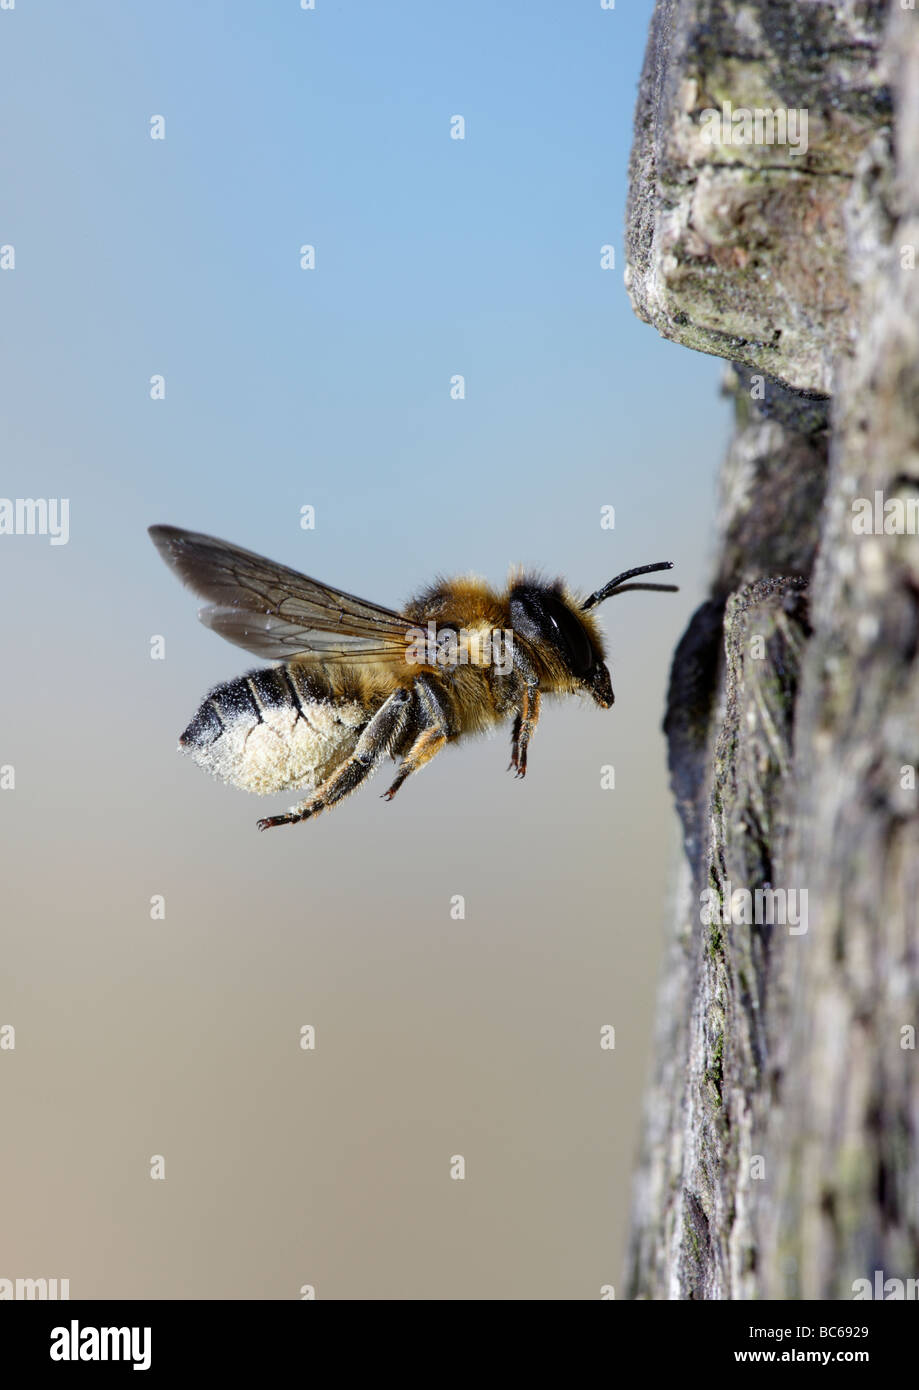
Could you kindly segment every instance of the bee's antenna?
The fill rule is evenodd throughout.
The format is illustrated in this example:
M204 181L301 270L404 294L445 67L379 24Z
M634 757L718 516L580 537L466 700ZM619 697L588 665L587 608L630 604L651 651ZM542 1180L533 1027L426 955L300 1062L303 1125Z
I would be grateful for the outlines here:
M627 585L625 582L639 575L673 568L673 562L660 562L630 569L620 574L590 596L582 605L582 611L586 611L596 606L614 594L631 590L641 590L667 592L678 592L678 586L649 583Z

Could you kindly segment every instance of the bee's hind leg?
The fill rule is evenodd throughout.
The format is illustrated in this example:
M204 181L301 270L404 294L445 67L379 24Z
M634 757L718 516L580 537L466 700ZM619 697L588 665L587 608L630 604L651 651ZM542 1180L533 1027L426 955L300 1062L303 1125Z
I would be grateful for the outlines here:
M407 718L411 692L401 687L390 696L366 725L353 752L335 771L331 776L306 799L287 813L258 820L258 829L264 830L309 819L337 802L354 790L364 781L401 733Z
M433 684L424 677L418 677L415 682L417 735L404 755L396 778L383 796L387 801L391 801L399 789L410 775L417 771L438 754L448 741L449 732L446 714Z

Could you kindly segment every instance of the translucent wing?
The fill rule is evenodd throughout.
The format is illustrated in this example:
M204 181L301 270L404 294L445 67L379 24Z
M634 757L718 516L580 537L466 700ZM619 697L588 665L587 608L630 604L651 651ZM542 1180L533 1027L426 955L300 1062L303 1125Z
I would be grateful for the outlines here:
M149 533L160 554L181 580L208 604L198 612L202 622L229 641L258 656L272 659L313 658L337 658L349 661L388 661L406 654L410 620L393 611L337 590L249 551L206 535L162 525L149 528Z

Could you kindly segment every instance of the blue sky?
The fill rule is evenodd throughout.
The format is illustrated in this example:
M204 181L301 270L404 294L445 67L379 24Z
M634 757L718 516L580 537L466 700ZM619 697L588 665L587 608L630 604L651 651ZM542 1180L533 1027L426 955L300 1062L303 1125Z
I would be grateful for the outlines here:
M6 850L0 1022L16 1021L23 1043L8 1074L5 1233L11 1272L70 1276L72 1296L294 1297L304 1281L337 1296L590 1297L619 1274L677 836L660 729L670 654L706 583L715 474L728 435L718 362L665 342L633 316L622 282L622 232L633 110L652 3L331 3L74 3L20 1L0 15L0 245L16 245L16 270L0 272L2 495L70 499L70 542L0 537L0 638L6 658L0 764L16 766L16 790L0 794ZM206 689L255 663L196 624L196 602L164 568L145 531L157 522L209 531L390 606L439 573L477 571L499 584L511 563L542 567L587 592L634 564L673 559L679 596L631 595L599 611L609 633L616 707L546 706L524 784L507 777L507 734L444 755L385 807L376 785L317 823L259 837L253 821L277 808L211 782L174 748ZM460 1200L441 1160L468 1152L471 1181ZM295 1042L304 1021L318 1024L321 1048L306 1070ZM155 1196L144 1164L164 1152L171 1181ZM617 1027L615 1055L597 1045L604 1024ZM447 911L457 892L470 902L461 925ZM302 244L316 246L316 270L299 269ZM600 270L602 245L615 246L616 270ZM150 140L152 116L165 116L166 140ZM150 921L152 895L168 902L164 921ZM300 529L302 506L316 507L316 530ZM166 661L150 660L152 637L165 637ZM166 377L165 400L149 398L153 375ZM466 377L466 399L450 399L453 375ZM616 507L616 529L600 528L603 506ZM600 790L604 766L615 766L615 791Z
M290 5L43 6L3 14L5 239L17 243L16 285L7 284L4 379L20 446L6 464L37 492L36 463L53 495L73 473L101 484L81 525L113 524L130 545L149 517L225 532L263 547L284 534L279 506L317 505L321 524L310 543L319 561L357 539L370 584L394 539L417 554L420 577L433 566L503 570L510 558L559 566L596 536L596 506L609 501L637 532L649 520L674 548L697 493L701 459L710 475L709 433L724 417L715 397L718 364L666 345L633 317L622 283L622 222L636 67L651 5L466 4L319 4L315 13ZM148 381L155 371L166 375L167 401L150 403ZM299 270L301 244L316 245L317 270ZM166 116L166 140L149 139L151 115ZM602 244L616 246L617 269L600 270ZM449 399L453 374L466 376L466 401ZM450 116L464 115L466 140L449 139Z

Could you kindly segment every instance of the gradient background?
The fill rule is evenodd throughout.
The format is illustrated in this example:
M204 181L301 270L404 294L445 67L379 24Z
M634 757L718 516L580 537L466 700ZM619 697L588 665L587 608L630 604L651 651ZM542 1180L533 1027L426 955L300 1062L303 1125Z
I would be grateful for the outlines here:
M0 536L3 670L0 763L15 765L16 789L0 793L3 853L1 1022L16 1025L16 1051L0 1052L0 1277L69 1277L72 1297L297 1298L302 1284L336 1298L592 1298L619 1281L659 962L677 846L660 725L670 651L704 588L714 473L728 432L717 363L662 342L633 316L622 283L622 226L633 107L652 2L513 2L281 3L20 3L0 15L0 242L16 245L16 270L0 274L3 496L70 498L71 542ZM439 572L477 571L499 582L514 561L547 568L587 591L628 565L673 558L680 596L634 595L600 609L610 640L616 708L547 704L524 784L506 775L510 735L448 751L386 806L383 778L317 823L259 836L254 820L292 799L259 801L207 779L174 746L207 688L256 664L196 624L196 602L165 569L144 532L153 521L207 530L391 606ZM299 269L299 246L317 246L317 270ZM317 1051L299 1049L302 1024L317 1027ZM166 401L148 398L153 373L166 375ZM151 115L166 116L166 141L150 141ZM450 400L452 374L466 375L467 400ZM317 507L316 531L299 529L302 505ZM166 896L166 921L150 920L151 895ZM616 1026L616 1051L600 1050L601 1025ZM600 270L602 244L616 246L616 271ZM149 659L152 635L166 636L166 661ZM451 895L466 896L466 920L450 920ZM452 1154L465 1155L466 1181L450 1180ZM166 1181L150 1180L151 1155L165 1156ZM616 506L616 530L600 529L602 505ZM465 142L448 138L455 113L467 121ZM604 764L615 765L616 790L600 790Z

